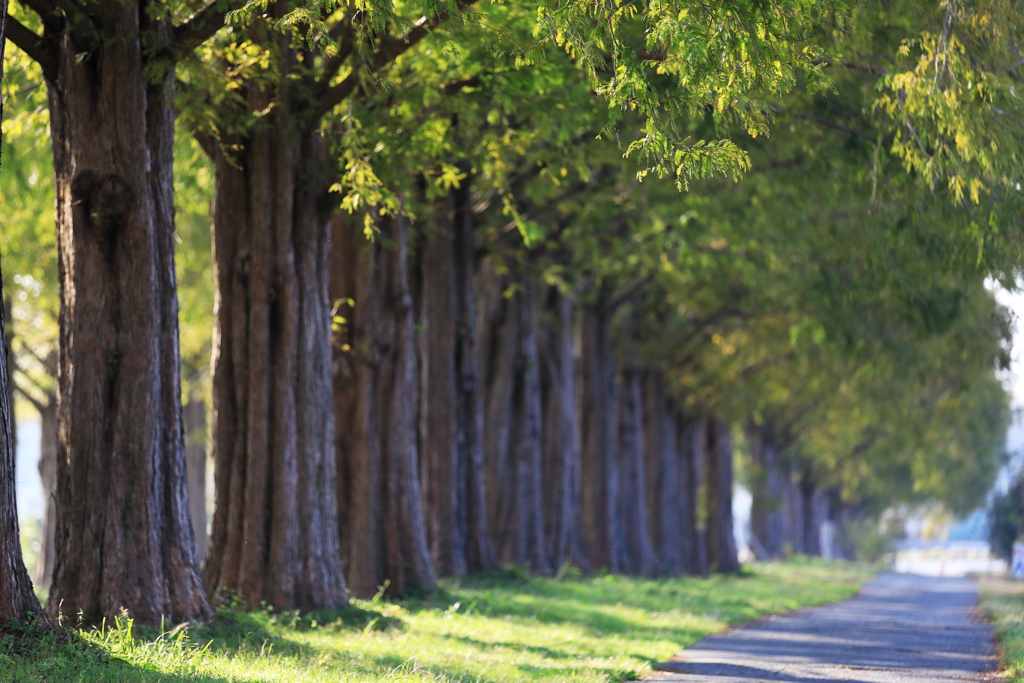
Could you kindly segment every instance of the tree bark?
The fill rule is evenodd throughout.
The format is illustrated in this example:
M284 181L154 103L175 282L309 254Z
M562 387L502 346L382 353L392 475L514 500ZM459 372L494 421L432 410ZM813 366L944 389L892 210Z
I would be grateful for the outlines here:
M616 454L616 375L611 336L611 313L607 304L608 294L602 291L598 302L587 307L584 312L581 340L582 376L581 398L582 468L583 487L582 504L585 537L593 567L605 568L613 573L621 573L626 565L625 552L618 512L620 491L619 470Z
M516 379L513 397L513 425L510 448L514 456L513 485L516 509L514 538L516 562L526 566L534 573L548 574L553 571L544 529L542 467L542 404L539 373L539 363L536 339L536 294L537 284L527 277L521 277L523 288L517 295L518 329L519 334L516 364Z
M545 528L554 567L559 568L568 562L586 573L591 570L582 533L581 449L577 403L576 362L574 348L572 302L555 287L550 287L547 293L540 331L539 357L543 413L543 433L542 437Z
M694 421L681 422L681 434L688 464L690 488L693 502L693 541L695 550L691 570L694 574L707 578L710 572L708 541L708 521L709 517L707 471L707 420L699 419Z
M647 373L644 382L644 439L647 482L647 508L651 525L652 542L658 563L659 574L673 578L689 570L688 562L692 555L692 510L690 504L689 473L686 461L679 442L674 403L665 393L663 378L655 373Z
M732 507L733 465L733 455L732 442L728 425L718 420L708 420L707 427L708 537L708 555L711 568L719 572L732 572L740 569L735 542Z
M489 355L485 359L488 380L487 409L485 427L485 450L492 509L491 516L499 559L504 564L522 565L537 573L551 573L553 567L545 537L542 472L542 402L540 385L536 319L536 282L519 270L514 274L502 279L492 275L497 281L491 300L498 302L490 329Z
M204 620L211 614L197 572L196 549L188 514L180 401L177 310L173 254L173 70L148 60L174 38L168 19L133 1L91 5L93 20L104 34L119 38L84 48L70 32L48 32L57 63L47 76L54 157L59 278L61 298L61 352L59 378L59 446L57 476L56 561L48 608L92 622L116 616L123 609L140 622ZM48 26L61 18L47 17Z
M622 379L619 393L618 428L618 453L622 487L619 503L619 511L626 554L623 572L654 577L657 573L657 564L650 539L647 517L646 479L644 465L642 371L636 368L625 368L622 372Z
M241 136L225 136L225 144L214 151L217 178L213 214L216 301L213 364L212 442L215 465L216 506L204 579L208 592L235 592L252 606L267 602L281 609L337 607L347 602L339 533L331 383L331 305L329 299L330 212L324 200L326 149L319 132L302 130L291 99L293 88L311 85L291 78L298 69L285 37L276 35L282 57L281 78L273 109L256 128ZM252 88L249 105L257 112L271 104L271 94Z
M425 523L433 561L439 573L451 575L494 568L497 562L490 536L484 496L483 447L483 415L473 287L474 263L473 227L468 181L438 202L421 251L420 355L421 367L420 439Z
M206 490L207 430L205 402L201 399L191 399L183 408L183 419L185 430L185 444L187 483L190 517L196 542L198 563L202 564L206 558L208 544L207 531Z
M341 298L353 299L351 319L339 335L341 358L335 382L336 409L348 427L349 440L337 451L343 476L338 479L346 529L349 585L356 596L371 596L385 583L392 594L401 594L414 585L429 589L437 587L423 517L418 466L417 363L413 311L408 278L406 224L404 217L379 216L380 237L374 245L361 238L357 225L336 218L336 232L345 236L341 247L349 252L337 258L347 264L348 276L336 278Z

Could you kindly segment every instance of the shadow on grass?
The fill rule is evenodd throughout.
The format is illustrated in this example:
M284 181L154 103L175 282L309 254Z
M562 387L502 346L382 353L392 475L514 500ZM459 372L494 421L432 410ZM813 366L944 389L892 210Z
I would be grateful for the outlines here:
M38 630L15 624L0 627L0 679L6 683L38 683L42 681L94 681L98 683L250 683L238 678L230 679L193 673L183 674L170 674L126 661L87 641L74 631L63 629Z

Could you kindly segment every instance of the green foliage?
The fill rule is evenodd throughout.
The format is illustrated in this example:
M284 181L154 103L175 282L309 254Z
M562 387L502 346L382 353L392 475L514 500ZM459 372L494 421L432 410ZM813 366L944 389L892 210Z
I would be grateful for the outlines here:
M1002 578L983 578L980 583L980 594L979 607L986 619L992 623L995 628L1000 652L1000 672L1010 683L1019 683L1024 680L1024 585L1019 581Z
M49 680L250 682L280 680L301 681L619 681L634 680L700 637L758 616L851 597L871 573L857 565L832 565L804 560L788 564L764 565L734 576L656 581L611 576L555 579L520 577L497 573L444 582L441 592L400 603L382 599L358 600L341 611L308 614L220 610L212 626L183 625L139 633L126 618L104 628L78 633L73 644L62 644L51 636L17 648L0 660L0 676L12 681ZM13 638L0 634L0 652L10 652Z

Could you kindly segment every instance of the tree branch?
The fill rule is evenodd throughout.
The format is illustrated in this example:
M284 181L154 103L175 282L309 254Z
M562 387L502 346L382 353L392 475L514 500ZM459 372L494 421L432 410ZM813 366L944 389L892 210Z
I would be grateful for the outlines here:
M47 406L33 396L25 387L21 385L16 377L12 377L12 382L16 391L21 394L23 398L30 402L37 411L41 414L46 410Z
M653 273L648 273L637 278L610 299L607 305L607 310L609 313L613 312L620 306L630 299L634 295L645 285L653 279Z
M7 16L7 37L21 50L40 65L46 78L52 81L56 78L58 64L56 55L46 40L20 23L15 17Z
M221 8L225 3L221 0L212 0L209 4L174 29L175 42L178 53L182 56L193 50L211 37L219 30L225 26L227 13L233 10L239 9L245 5L245 0L230 0L225 7Z
M385 40L374 56L372 64L368 65L369 71L373 73L388 65L430 34L436 28L452 17L451 13L443 11L431 20L424 17L417 21L412 30L405 36L400 38L390 37ZM359 80L358 73L354 72L339 83L325 90L313 110L312 121L317 121L352 94L358 86ZM478 0L461 0L457 5L458 9L466 9Z

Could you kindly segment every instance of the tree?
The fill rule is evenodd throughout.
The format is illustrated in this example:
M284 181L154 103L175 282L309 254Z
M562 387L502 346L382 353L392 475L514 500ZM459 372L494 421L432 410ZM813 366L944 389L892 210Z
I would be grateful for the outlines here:
M196 548L188 516L180 400L180 370L173 248L174 59L204 40L224 23L216 3L175 27L168 7L144 7L135 2L57 8L45 0L24 3L38 15L42 37L16 18L10 22L10 39L41 65L48 87L56 182L58 247L61 291L60 434L57 475L56 562L48 609L82 615L89 623L116 616L122 608L144 623L157 623L165 616L175 620L204 619L210 615L196 566Z

